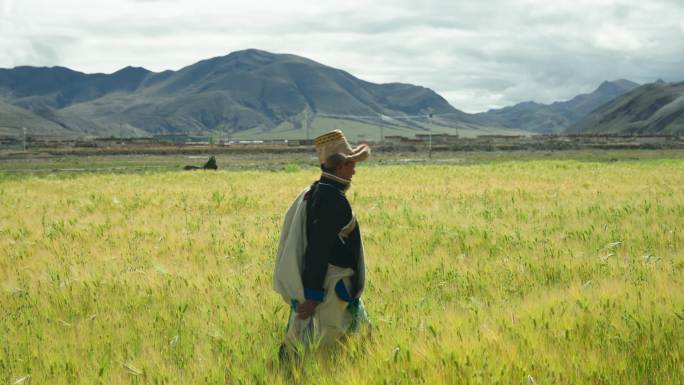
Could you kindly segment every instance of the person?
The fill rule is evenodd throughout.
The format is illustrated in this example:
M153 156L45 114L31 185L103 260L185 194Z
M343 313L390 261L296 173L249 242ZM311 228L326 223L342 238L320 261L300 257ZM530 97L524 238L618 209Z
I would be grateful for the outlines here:
M286 213L276 256L273 287L291 307L285 339L281 348L281 355L289 348L329 345L348 333L358 331L361 326L370 324L361 297L365 284L365 271L364 252L359 225L345 193L350 188L352 179L356 172L356 164L366 160L370 154L370 148L365 143L352 149L341 130L334 130L315 138L314 143L322 171L320 179L300 193Z

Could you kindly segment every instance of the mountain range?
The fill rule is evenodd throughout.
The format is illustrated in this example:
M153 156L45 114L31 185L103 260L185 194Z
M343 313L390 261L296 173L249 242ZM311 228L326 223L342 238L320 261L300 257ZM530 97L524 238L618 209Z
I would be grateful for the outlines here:
M662 81L644 85L618 98L612 100L596 109L568 129L569 133L612 133L645 134L654 133L684 135L684 82L669 84Z
M477 114L479 121L487 124L511 128L517 128L537 133L550 134L561 133L577 122L598 107L638 87L639 84L623 79L613 81L605 81L592 93L578 95L567 101L555 102L549 105L538 103L532 101L520 103L510 107L488 111L484 113Z
M127 67L110 75L100 74L87 74L60 67L47 68L23 67L0 71L0 126L17 127L18 119L25 125L56 134L73 133L122 133L129 135L217 132L234 134L252 130L263 133L301 130L303 126L312 124L315 118L339 119L416 130L428 130L427 125L436 123L443 127L476 127L470 116L454 108L443 98L428 88L401 83L375 84L361 80L348 73L295 55L275 54L257 50L246 50L202 61L177 71L154 73L142 68ZM433 120L426 118L430 113L440 117Z
M299 56L250 49L198 62L177 71L152 72L138 67L127 67L111 74L88 74L61 67L20 67L0 70L0 134L16 134L24 126L32 132L45 135L134 136L181 133L216 134L246 138L301 138L339 126L356 139L394 134L408 136L427 131L453 133L464 135L487 134L555 133L570 129L587 133L593 120L585 120L591 111L626 94L632 95L643 87L626 80L602 83L594 92L578 96L568 101L547 105L531 102L478 114L468 114L453 107L445 99L429 88L403 83L376 84L359 79L348 73ZM668 119L660 119L658 124L643 128L661 127ZM570 128L579 121L579 128Z

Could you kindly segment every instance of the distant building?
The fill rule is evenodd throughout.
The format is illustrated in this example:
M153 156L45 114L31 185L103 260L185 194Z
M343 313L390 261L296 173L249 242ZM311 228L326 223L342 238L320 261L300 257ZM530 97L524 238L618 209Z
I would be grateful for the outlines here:
M263 142L266 144L270 144L283 145L288 144L288 140L286 139L265 139Z
M408 139L407 137L395 135L391 135L389 136L385 136L384 138L386 143L393 144L398 144L402 142L404 140Z
M419 139L423 141L435 143L447 143L452 142L459 139L459 135L443 134L416 134L416 139Z
M313 144L313 139L290 139L287 141L287 145L291 147L296 146L312 146Z
M193 135L185 134L162 134L160 135L154 135L153 138L154 139L161 142L169 142L175 144L181 144L203 142L210 143L210 137L208 136Z
M477 138L480 139L491 139L506 140L510 140L512 141L519 140L526 137L525 136L519 135L497 135L491 134L493 135L478 135Z

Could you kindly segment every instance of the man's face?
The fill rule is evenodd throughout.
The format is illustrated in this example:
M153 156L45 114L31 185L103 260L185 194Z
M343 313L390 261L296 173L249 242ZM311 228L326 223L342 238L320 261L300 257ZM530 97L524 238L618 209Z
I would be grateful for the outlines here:
M336 170L336 175L341 178L348 180L351 180L353 175L355 174L355 161L345 161L345 162L338 166Z

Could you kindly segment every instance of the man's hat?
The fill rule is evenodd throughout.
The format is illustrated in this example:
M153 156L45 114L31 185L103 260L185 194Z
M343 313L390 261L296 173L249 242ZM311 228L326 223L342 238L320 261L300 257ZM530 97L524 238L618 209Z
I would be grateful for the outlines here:
M366 144L362 144L353 149L352 149L341 130L336 129L314 139L315 148L321 164L324 164L331 155L338 154L342 155L347 161L353 161L358 162L366 160L370 154L370 147Z

